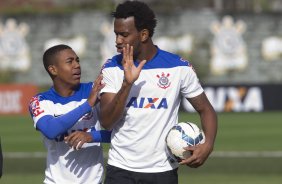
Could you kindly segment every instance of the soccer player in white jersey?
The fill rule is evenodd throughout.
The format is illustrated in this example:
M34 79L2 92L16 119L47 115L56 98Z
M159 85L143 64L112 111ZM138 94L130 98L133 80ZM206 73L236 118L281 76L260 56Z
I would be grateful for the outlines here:
M156 19L154 13L145 3L138 1L127 1L118 5L113 15L114 19L114 31L116 35L116 44L117 50L120 54L115 56L107 61L102 69L103 79L106 85L101 91L100 112L101 123L104 128L112 130L111 147L109 151L109 156L106 174L105 184L134 184L138 183L147 184L174 184L178 183L177 167L181 164L185 164L194 168L198 167L204 163L213 149L215 139L217 130L217 116L212 106L208 100L190 63L179 56L162 50L153 44L152 38L156 24ZM182 95L186 97L200 115L201 123L206 139L204 144L193 147L185 147L186 150L192 152L192 156L179 162L173 160L169 152L166 151L166 145L165 138L168 132L178 121L178 112Z
M47 159L44 184L75 184L90 183L97 184L102 183L103 171L103 156L101 146L99 142L110 142L110 131L101 130L97 114L97 96L99 92L104 86L101 82L102 78L101 74L94 82L84 83L80 83L81 73L79 58L70 46L64 45L57 45L46 50L43 56L43 63L46 70L49 74L53 82L53 86L48 91L40 93L32 98L30 102L29 109L34 122L34 127L43 134L43 138L44 144L47 150Z

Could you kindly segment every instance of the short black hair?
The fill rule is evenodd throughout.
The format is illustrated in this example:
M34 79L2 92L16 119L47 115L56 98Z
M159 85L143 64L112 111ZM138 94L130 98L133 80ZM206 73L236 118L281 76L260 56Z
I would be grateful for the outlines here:
M51 47L44 52L43 57L43 63L45 70L49 73L50 77L51 75L48 70L48 68L49 66L54 64L54 60L57 53L61 52L62 50L71 49L73 49L70 46L62 44L58 45L56 45L52 47Z
M132 16L134 17L135 25L137 30L140 31L144 29L148 29L149 33L149 36L152 37L154 33L154 30L157 24L157 21L154 12L148 6L148 5L143 2L137 1L125 1L125 2L118 5L115 12L112 12L112 16L115 18L127 18Z

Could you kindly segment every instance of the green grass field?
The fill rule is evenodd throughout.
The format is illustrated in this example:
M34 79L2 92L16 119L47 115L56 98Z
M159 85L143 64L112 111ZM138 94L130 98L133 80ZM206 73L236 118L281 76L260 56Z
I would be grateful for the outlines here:
M194 169L184 166L179 167L179 184L185 184L189 183L206 184L263 184L267 183L272 184L280 184L282 180L282 148L281 144L282 132L282 112L269 112L265 113L222 113L218 114L219 122L218 134L214 151L211 156L201 168ZM37 152L41 153L45 151L41 139L41 135L33 128L33 124L29 116L0 116L0 133L4 155L4 168L3 175L0 181L1 184L41 183L44 176L45 158L41 156L37 156L33 154ZM179 121L184 121L199 122L198 114L193 114L181 113ZM27 153L25 157L21 157L22 153ZM105 149L107 150L107 144Z

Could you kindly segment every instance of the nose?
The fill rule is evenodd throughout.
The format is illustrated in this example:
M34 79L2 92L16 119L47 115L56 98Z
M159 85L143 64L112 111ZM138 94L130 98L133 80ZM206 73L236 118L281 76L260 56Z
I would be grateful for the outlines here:
M116 38L116 42L117 46L118 44L122 44L123 42L123 37L119 35L117 35Z
M76 68L80 68L80 64L77 60L75 63L74 61L74 67Z

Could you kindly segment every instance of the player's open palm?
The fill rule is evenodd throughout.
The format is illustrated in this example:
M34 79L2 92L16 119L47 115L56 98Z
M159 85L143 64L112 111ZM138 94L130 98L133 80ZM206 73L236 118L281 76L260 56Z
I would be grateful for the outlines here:
M137 67L134 65L133 52L133 46L129 46L129 44L127 44L126 47L123 48L123 58L122 63L124 70L125 81L129 84L133 84L138 78L142 69L146 62L146 60L141 61Z

